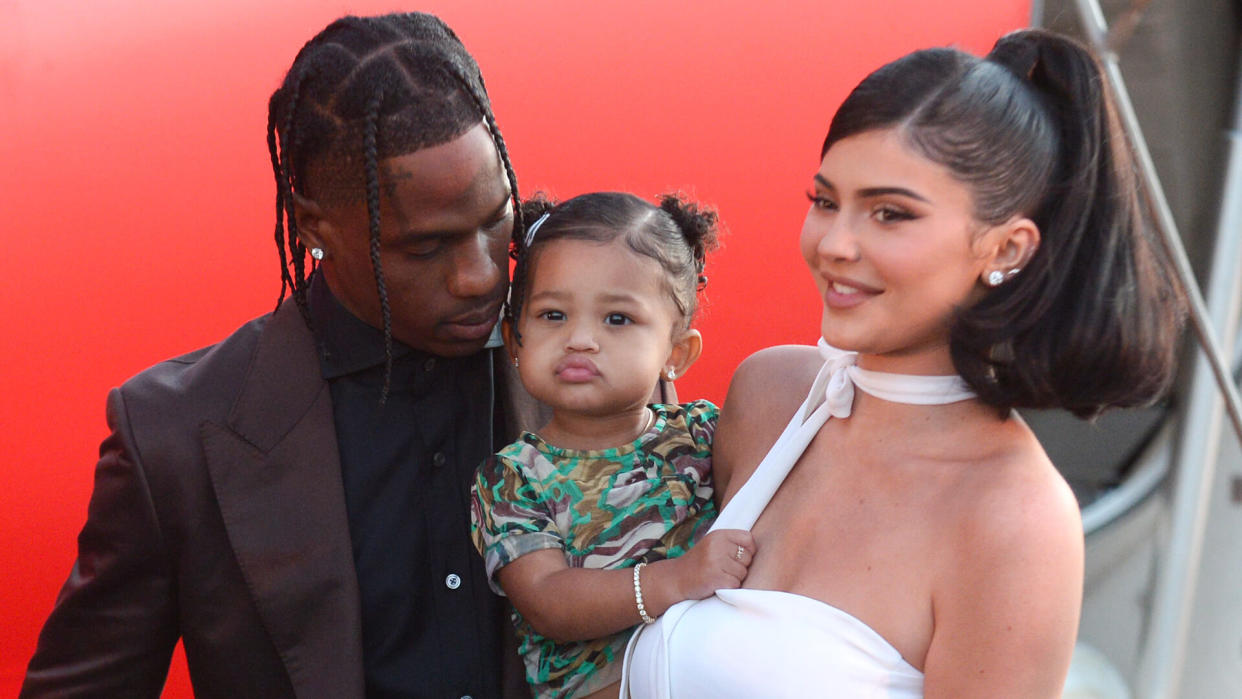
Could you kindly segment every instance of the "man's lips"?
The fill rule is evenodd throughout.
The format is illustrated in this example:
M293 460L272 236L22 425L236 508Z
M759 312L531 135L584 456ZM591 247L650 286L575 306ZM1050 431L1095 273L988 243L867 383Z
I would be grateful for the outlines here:
M488 307L482 310L465 314L445 321L441 324L456 338L466 340L474 340L486 338L491 332L493 327L498 320L499 314L499 305Z
M580 356L570 356L562 360L555 366L554 371L557 377L562 380L573 383L577 383L589 381L600 375L597 367L590 359Z

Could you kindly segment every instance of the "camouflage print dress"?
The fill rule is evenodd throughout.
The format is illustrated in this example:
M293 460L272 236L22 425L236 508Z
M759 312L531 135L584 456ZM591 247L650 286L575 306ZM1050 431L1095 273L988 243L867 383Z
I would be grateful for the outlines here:
M500 568L526 553L543 549L562 549L570 567L616 569L682 555L708 528L716 513L712 500L711 447L719 410L708 401L677 405L652 405L657 418L651 428L630 444L603 450L576 450L556 448L529 431L482 464L472 493L472 536L483 557L492 588L503 595L494 578ZM620 660L630 630L592 641L559 643L536 633L515 610L513 616L528 679L538 699L583 696L620 680Z

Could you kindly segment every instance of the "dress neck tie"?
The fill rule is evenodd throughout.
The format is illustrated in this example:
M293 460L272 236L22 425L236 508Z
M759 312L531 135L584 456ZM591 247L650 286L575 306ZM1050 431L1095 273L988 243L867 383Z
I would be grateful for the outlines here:
M946 404L974 398L975 394L961 377L956 375L931 376L887 373L863 369L857 366L857 353L838 349L820 338L817 345L824 364L808 397L807 406L813 410L812 399L822 392L830 417L845 418L851 415L855 386L869 394L890 402L920 405ZM811 413L803 413L804 421ZM822 388L817 388L823 380Z
M969 399L976 395L958 375L932 376L899 374L866 370L857 366L857 353L834 348L821 338L818 342L818 350L824 361L803 404L746 483L725 507L711 528L750 529L813 437L830 417L845 418L851 416L855 387L878 398L892 402L920 405L946 404Z

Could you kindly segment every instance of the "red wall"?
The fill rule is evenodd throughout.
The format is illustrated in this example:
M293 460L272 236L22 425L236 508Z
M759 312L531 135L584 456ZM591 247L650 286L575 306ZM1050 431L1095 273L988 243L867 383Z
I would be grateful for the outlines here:
M389 11L398 4L357 0L216 0L212 2L0 0L0 381L4 468L0 469L0 696L15 695L38 631L74 558L75 536L84 519L107 389L153 362L217 340L249 318L271 309L280 287L272 238L272 184L264 135L266 100L302 43L338 14ZM681 188L718 207L729 229L724 249L709 261L708 303L700 319L706 353L679 387L682 396L723 399L730 371L747 354L770 343L814 341L819 307L795 247L810 175L832 110L865 72L914 48L951 43L980 53L1001 33L1026 24L1027 0L939 0L734 2L625 0L514 2L443 0L419 5L444 17L479 59L525 194L540 188L561 197L596 189L626 189L648 196ZM166 696L190 696L183 663L178 659Z

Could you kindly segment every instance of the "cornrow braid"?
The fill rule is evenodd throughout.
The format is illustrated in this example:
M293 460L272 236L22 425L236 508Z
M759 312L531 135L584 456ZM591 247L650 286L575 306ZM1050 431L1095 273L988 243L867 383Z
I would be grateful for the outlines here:
M277 137L276 122L270 112L267 124L267 141L276 182L275 215L276 222L274 235L280 261L281 283L281 289L276 306L278 309L284 299L286 294L293 284L292 278L288 268L288 257L285 250L284 211L284 202L285 198L283 188L284 179L280 175L281 167L277 145Z
M486 98L485 87L481 74L479 78L479 87L477 91L461 74L453 73L454 77L460 82L464 90L472 99L483 116L503 165L510 189L514 213L514 224L511 236L510 257L517 260L518 247L525 234L525 221L519 196L516 175L511 165L506 145Z
M273 152L274 164L277 168L278 184L278 199L283 201L288 232L287 241L289 255L293 268L293 275L289 274L288 269L282 271L286 278L291 283L293 296L306 322L310 326L310 317L306 297L305 254L298 233L290 174L292 169L289 140L299 101L304 73L299 73L292 82L287 110L284 116L284 128L279 138L280 148L279 157ZM278 226L281 215L278 211ZM281 258L286 257L282 249ZM278 240L278 246L283 242ZM286 280L282 280L283 287Z
M517 181L502 134L496 123L478 66L452 30L436 17L418 12L372 17L342 16L301 47L281 86L270 98L267 140L277 187L275 236L281 267L281 290L278 307L289 291L310 327L306 250L296 223L295 194L319 200L352 201L365 197L370 219L370 253L384 325L386 367L382 403L389 393L392 365L391 313L380 259L378 166L382 160L453 141L481 121L485 123L505 172L515 213L510 255L524 232ZM312 260L310 273L318 267Z
M384 384L381 391L380 404L384 405L389 391L393 361L391 312L382 269L380 251L380 204L377 149L376 145L378 113L383 99L383 92L377 91L368 103L364 133L364 146L366 189L366 197L370 234L370 254L382 315L384 338L385 364Z

